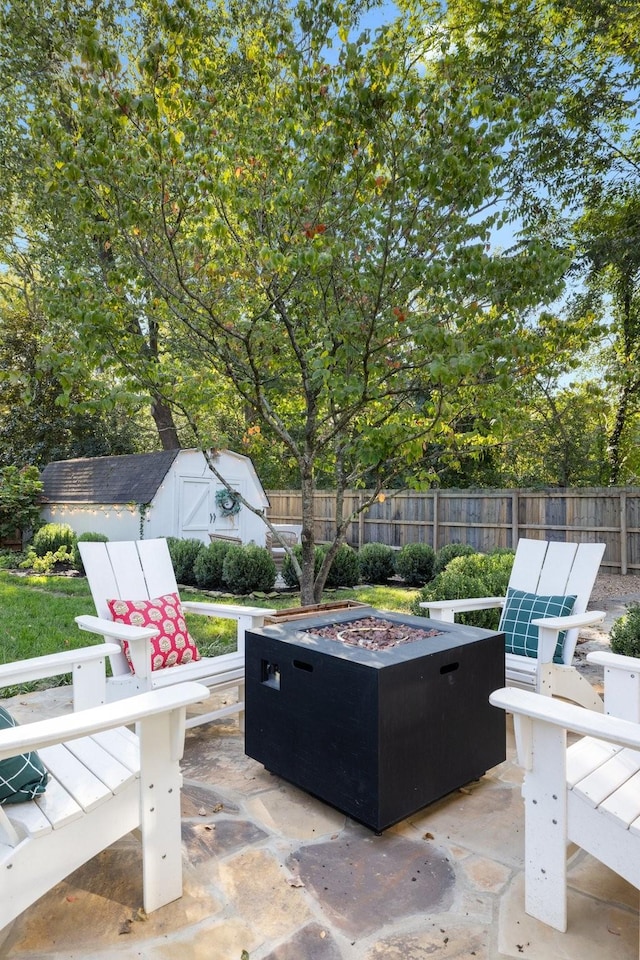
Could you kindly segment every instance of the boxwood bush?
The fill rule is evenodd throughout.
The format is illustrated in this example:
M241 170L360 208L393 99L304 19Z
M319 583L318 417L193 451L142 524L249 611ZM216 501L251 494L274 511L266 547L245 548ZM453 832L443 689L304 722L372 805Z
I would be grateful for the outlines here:
M225 586L223 575L223 566L226 555L233 544L222 541L214 541L202 549L197 555L193 565L194 575L198 586L204 589L219 590Z
M264 547L253 545L241 546L231 545L228 550L224 559L222 571L224 582L231 592L235 594L247 594L255 591L268 592L272 590L276 579L276 566L269 550Z
M438 550L435 557L433 576L435 577L445 569L451 560L458 556L468 556L477 553L476 549L469 544L455 543L451 543L445 545Z
M169 537L167 541L168 546L177 582L184 585L197 586L197 582L194 570L194 565L198 556L205 548L205 544L197 539L184 539Z
M391 547L384 544L371 542L362 546L357 554L360 578L363 582L371 584L384 584L395 575L395 553Z
M299 587L299 582L296 574L294 570L292 560L288 553L284 555L281 573L283 579L287 586L294 588ZM324 556L324 552L321 547L316 546L314 557L314 576L316 576L320 568ZM302 545L296 544L293 548L293 552L299 562L301 562L302 554Z
M423 586L433 578L436 553L430 545L416 542L407 544L401 549L396 558L396 570L408 586Z
M629 603L626 614L614 621L610 633L610 646L613 653L634 657L640 657L640 603Z
M513 563L513 551L490 554L475 553L472 555L455 557L448 563L447 567L422 589L412 606L412 611L418 615L428 616L428 611L418 606L421 601L505 596ZM459 623L497 630L501 610L495 609L474 611L458 615L456 619Z
M359 581L360 571L358 559L358 555L355 550L346 544L342 544L338 549L331 565L325 586L329 588L342 586L347 587L354 587Z

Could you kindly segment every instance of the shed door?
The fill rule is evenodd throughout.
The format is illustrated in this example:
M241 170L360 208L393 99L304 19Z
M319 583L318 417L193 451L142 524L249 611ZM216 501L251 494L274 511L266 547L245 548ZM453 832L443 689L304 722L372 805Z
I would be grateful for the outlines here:
M201 539L204 543L209 543L209 534L213 521L214 483L207 479L181 477L179 487L180 491L179 504L179 529L178 536L187 539Z
M242 506L239 513L231 516L224 516L222 510L216 506L214 500L213 514L214 518L213 525L214 532L217 534L234 536L240 538L244 541L246 538L244 534L245 530L247 510ZM246 496L246 485L245 481L238 478L229 478L228 482L233 489L239 491L242 496ZM217 492L226 489L216 481L215 488Z

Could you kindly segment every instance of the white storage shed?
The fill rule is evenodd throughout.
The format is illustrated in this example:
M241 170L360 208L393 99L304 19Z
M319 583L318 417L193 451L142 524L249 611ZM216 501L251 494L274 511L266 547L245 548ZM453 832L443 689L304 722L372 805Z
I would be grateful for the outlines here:
M45 522L68 523L77 535L86 532L104 533L111 540L145 539L168 536L199 539L206 543L214 536L264 545L267 528L261 519L245 507L234 503L227 490L210 470L204 454L198 450L170 450L151 453L57 461L47 465L43 472L42 516ZM252 505L267 512L270 503L249 457L226 450L216 453L215 466L224 479Z

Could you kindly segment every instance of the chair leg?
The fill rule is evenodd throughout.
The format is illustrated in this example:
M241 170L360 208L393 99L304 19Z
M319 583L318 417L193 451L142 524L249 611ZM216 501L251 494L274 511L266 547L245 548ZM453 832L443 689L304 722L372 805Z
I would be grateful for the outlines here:
M566 754L566 730L535 720L530 728L530 769L526 771L523 787L523 797L525 804L525 909L528 914L563 932L567 926L566 883L567 817L566 778L565 766Z
M138 726L141 756L141 830L143 865L143 897L144 909L148 913L182 896L182 856L180 802L181 776L179 766L184 738L185 707L170 712L147 717Z

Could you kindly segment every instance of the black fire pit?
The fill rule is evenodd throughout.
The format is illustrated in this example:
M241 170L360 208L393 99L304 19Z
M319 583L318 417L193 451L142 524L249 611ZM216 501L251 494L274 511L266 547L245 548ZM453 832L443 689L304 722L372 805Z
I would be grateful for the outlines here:
M246 753L273 772L379 832L453 790L477 778L505 759L505 713L489 705L489 693L504 685L504 634L366 608L270 625L246 633ZM314 631L336 623L340 632L353 639L352 624L365 617L404 625L407 635L414 628L438 633L378 650L319 636Z

